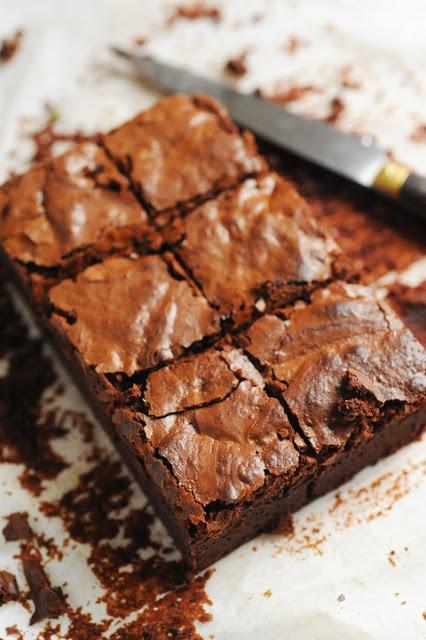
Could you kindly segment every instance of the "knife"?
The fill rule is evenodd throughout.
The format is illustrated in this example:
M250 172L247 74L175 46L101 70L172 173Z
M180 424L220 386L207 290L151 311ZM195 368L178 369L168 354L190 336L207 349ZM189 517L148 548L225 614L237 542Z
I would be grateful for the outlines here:
M408 210L426 220L426 177L411 172L409 168L401 164L390 160L384 150L377 147L367 138L359 139L343 132L330 125L293 114L280 106L251 94L243 94L228 86L177 67L157 61L148 56L137 56L119 48L111 47L114 52L132 63L143 80L155 86L165 93L204 93L214 97L226 107L234 120L240 125L249 129L259 137L367 188L371 188L396 200Z

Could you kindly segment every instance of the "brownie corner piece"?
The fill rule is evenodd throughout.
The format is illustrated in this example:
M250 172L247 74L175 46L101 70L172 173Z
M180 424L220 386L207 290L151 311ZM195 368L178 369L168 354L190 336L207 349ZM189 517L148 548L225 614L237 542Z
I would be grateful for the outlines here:
M149 374L143 395L146 412L138 412L130 407L118 408L113 417L116 430L132 459L137 478L147 490L184 555L185 562L195 571L203 568L254 535L285 509L288 490L297 485L297 492L289 499L294 507L306 500L306 493L300 484L306 477L306 466L295 444L296 435L280 402L266 393L262 378L247 358L237 349L212 348L206 352L189 356Z
M422 428L426 409L426 351L385 302L371 288L358 285L336 282L314 293L310 303L298 303L287 318L272 314L268 314L257 320L240 339L245 350L263 369L267 378L282 398L315 454L322 459L332 456L364 438L373 438L378 430L386 431L387 424L404 419L409 415L418 415L417 422L418 431Z
M65 279L49 291L49 299L52 309L51 322L69 342L85 367L93 367L100 373L123 373L128 376L154 367L179 355L196 344L205 341L220 332L219 316L173 262L173 257L166 256L154 255L113 256L80 272L75 279Z
M132 243L141 249L159 248L160 236L149 226L147 214L131 191L127 180L116 168L99 145L92 140L74 146L63 155L36 165L22 175L12 179L0 189L0 240L5 251L12 260L26 266L31 270L72 271L91 261Z
M175 218L164 231L166 237L180 240L175 250L209 301L227 318L237 325L268 309L292 303L295 299L306 297L311 291L335 278L337 260L342 256L335 242L320 229L310 215L309 206L291 185L272 172L248 179L235 188L226 191L182 216Z
M257 151L253 136L249 133L241 134L229 118L224 108L211 98L199 95L193 96L179 94L159 100L154 106L103 137L103 143L110 154L129 177L135 189L155 213L174 208L181 205L189 205L217 191L233 184L248 175L252 175L265 168L265 162Z

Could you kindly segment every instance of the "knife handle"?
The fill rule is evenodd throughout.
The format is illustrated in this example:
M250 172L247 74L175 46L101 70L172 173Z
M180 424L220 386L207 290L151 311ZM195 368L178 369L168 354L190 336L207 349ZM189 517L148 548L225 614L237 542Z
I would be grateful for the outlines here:
M377 190L395 199L405 208L411 211L424 221L426 221L426 177L410 172L408 168L403 165L389 161L383 167L377 175L373 183L373 187Z
M426 177L411 172L403 185L399 194L399 200L403 206L412 210L426 222Z

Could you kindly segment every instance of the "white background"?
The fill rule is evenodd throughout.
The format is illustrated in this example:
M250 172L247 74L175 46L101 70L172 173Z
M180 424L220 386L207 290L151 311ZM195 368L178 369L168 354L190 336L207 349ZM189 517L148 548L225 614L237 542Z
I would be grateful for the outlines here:
M45 120L45 102L53 104L60 112L60 129L96 131L109 128L148 105L157 97L134 80L130 71L106 51L109 42L130 46L136 36L151 36L146 48L156 55L220 78L225 60L246 50L249 74L238 82L243 91L260 87L268 92L291 85L314 85L320 90L289 106L305 114L321 116L328 112L329 100L339 94L348 106L338 124L347 130L373 135L383 146L420 171L426 172L426 144L413 143L409 137L418 124L426 121L426 4L424 0L403 2L323 0L273 1L236 0L213 3L223 7L223 20L217 24L207 20L177 22L166 28L166 20L173 12L173 2L117 0L98 1L0 0L0 39L18 27L27 30L20 50L12 61L0 68L0 179L25 165L33 150L24 133L38 128ZM216 640L389 640L395 638L417 640L426 639L426 531L425 504L426 442L411 445L375 467L365 470L343 489L346 504L330 513L335 496L327 496L296 515L296 535L291 540L277 534L264 535L218 563L206 589L212 600L213 622L199 626L203 637L213 633ZM103 607L94 603L100 589L85 562L88 550L81 544L67 550L64 562L51 561L47 567L55 585L67 578L69 601L103 617ZM36 501L22 489L17 479L21 469L13 465L0 465L0 517L15 510L28 510L48 534L58 540L63 534L59 520L42 518ZM84 443L76 432L55 444L72 464L41 496L41 500L58 498L84 469ZM29 615L18 604L0 608L0 636L11 623L24 629ZM0 568L8 568L21 577L19 567L13 557L17 547L0 543ZM361 90L341 89L341 69L350 63L352 77L361 83ZM84 407L82 401L69 383L63 401L75 409ZM295 34L306 43L294 55L286 54L284 45ZM24 634L27 640L35 638L40 627L36 625ZM144 503L139 490L135 488L133 506ZM109 445L99 429L97 438L107 451ZM385 474L390 474L372 490L370 485ZM395 550L395 566L388 561L390 551ZM368 487L367 491L357 495L359 487ZM260 21L251 20L257 14L263 15Z

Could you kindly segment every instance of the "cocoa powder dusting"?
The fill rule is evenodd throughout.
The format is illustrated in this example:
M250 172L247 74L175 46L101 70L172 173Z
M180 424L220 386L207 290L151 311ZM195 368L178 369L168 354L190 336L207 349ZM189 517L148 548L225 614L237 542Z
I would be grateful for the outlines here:
M85 461L89 468L75 478L67 492L57 500L41 503L42 511L47 518L60 518L68 536L60 549L46 530L40 531L35 522L28 525L27 514L10 514L3 531L7 539L20 541L20 555L30 592L21 595L19 601L28 607L28 598L36 602L32 621L45 620L36 640L52 640L58 636L72 640L96 640L111 637L115 640L138 638L177 638L188 640L199 639L194 623L210 620L210 615L205 608L210 602L205 591L205 584L212 572L206 572L187 585L181 565L176 559L177 553L168 541L166 547L152 530L159 527L149 507L129 508L134 488L122 465L97 445L92 426L85 415L77 411L53 409L51 399L63 392L49 359L43 352L41 340L30 336L13 305L13 301L7 289L8 275L0 268L0 356L7 364L0 378L0 462L22 464L26 468L20 479L24 489L36 495L49 488L63 469L73 470L54 450L51 442L73 430L78 430L85 445ZM88 564L103 590L100 600L106 607L107 618L95 622L84 608L71 606L65 596L71 585L51 586L44 563L52 557L60 561L71 540L89 545ZM63 621L53 622L47 619L64 614L68 624L67 632L62 629ZM24 638L17 626L10 626L7 632L11 637ZM129 614L133 614L131 623L122 622Z

